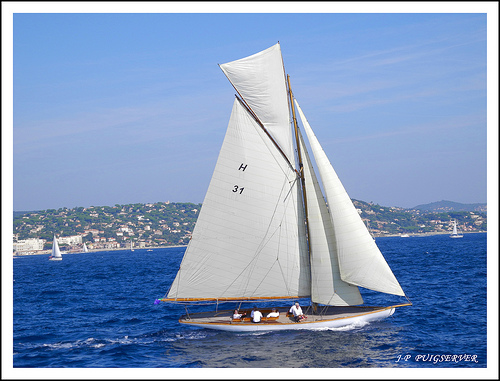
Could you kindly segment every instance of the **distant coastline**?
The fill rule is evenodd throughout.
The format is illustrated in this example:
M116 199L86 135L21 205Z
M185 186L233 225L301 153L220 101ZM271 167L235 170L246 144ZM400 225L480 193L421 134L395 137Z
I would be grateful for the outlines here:
M85 254L97 252L120 251L131 251L131 248L112 248L108 249L89 249L87 253L81 252L63 252L62 255ZM134 251L144 251L160 249L171 248L187 247L187 245L174 245L170 246L160 246L150 247L134 248ZM18 255L14 254L13 256L16 257L36 255L50 255L52 250L41 250L39 251L33 252L29 254L22 254Z
M62 255L85 254L99 252L124 251L131 251L131 248L111 248L109 249L89 249L88 253L80 252L63 252ZM135 248L134 251L152 251L158 249L178 248L182 247L186 247L189 245L173 245L171 246L161 246L149 247ZM450 232L429 232L427 233L421 233L409 234L407 238L411 238L426 237L438 235L450 235ZM41 250L43 251L38 251L27 254L18 254L14 253L13 257L19 257L35 255L50 255L52 250ZM374 238L388 238L401 237L401 234L386 234L382 235L374 235ZM473 234L480 234L487 233L487 231L478 231L474 232L463 232L462 234L466 235Z
M411 233L410 232L409 237L423 237L439 235L449 235L452 233L448 232L428 232L426 233ZM385 234L383 235L374 235L375 238L394 237L399 237L402 235L400 234ZM475 231L471 232L464 232L461 234L474 234L487 233L487 231Z
M133 204L85 208L81 207L70 209L65 208L14 215L13 255L49 254L54 236L56 236L61 250L68 253L83 252L83 243L91 252L100 251L130 250L132 245L135 250L185 246L189 244L202 204L160 202L151 204ZM353 199L353 203L361 218L373 237L415 237L451 233L454 221L460 233L487 232L487 219L486 204L461 204L445 201L420 206L422 210L411 210L400 208L388 207Z

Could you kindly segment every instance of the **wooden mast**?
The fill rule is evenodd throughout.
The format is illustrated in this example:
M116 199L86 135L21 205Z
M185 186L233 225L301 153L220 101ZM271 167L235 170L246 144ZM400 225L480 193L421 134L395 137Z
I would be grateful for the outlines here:
M306 237L309 256L310 260L311 250L309 237L310 237L309 231L308 212L305 181L302 157L300 145L298 127L295 110L292 91L290 81L290 77L291 76L287 75L287 80L289 96L292 113L294 128L297 149L299 169L299 177L300 175L302 189L304 206L304 213L306 229ZM317 310L317 303L312 302L313 311L316 312Z

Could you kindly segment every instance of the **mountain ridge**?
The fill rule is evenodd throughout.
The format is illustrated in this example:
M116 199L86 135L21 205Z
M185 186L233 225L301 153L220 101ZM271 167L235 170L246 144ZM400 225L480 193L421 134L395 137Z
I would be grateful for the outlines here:
M487 203L471 203L467 204L446 200L437 201L425 204L421 204L411 208L403 208L409 210L434 211L477 211L486 212L487 208ZM44 212L46 210L32 210L30 211L13 211L14 218L25 214L34 213ZM59 209L72 209L63 207ZM396 208L402 208L400 207L396 206ZM100 207L105 205L101 205ZM49 210L54 208L50 208Z
M107 206L49 209L44 211L26 212L13 217L14 243L31 238L40 239L50 243L55 235L61 237L81 236L82 241L92 245L94 249L124 247L133 240L140 247L179 245L186 245L190 239L202 204L182 203L172 203L168 201L151 204L134 204ZM457 211L443 210L431 211L381 206L377 204L352 199L354 205L363 221L374 236L406 234L440 234L451 232L452 221L456 221L462 232L483 232L487 230L487 213L475 211ZM430 206L452 208L455 204L438 204Z
M461 211L467 211L472 212L476 211L481 212L487 212L487 203L479 203L467 204L459 203L447 200L442 200L440 201L418 205L410 209L417 210L433 212L441 212L452 211L456 212Z

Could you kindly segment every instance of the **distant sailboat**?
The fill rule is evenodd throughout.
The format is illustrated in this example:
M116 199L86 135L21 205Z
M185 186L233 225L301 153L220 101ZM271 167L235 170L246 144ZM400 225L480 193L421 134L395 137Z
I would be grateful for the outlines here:
M86 253L88 252L88 247L87 249L86 243L83 243L83 252Z
M52 248L52 252L50 258L49 256L49 260L56 261L61 261L62 259L62 255L60 251L58 243L56 238L54 234L54 236Z
M451 235L449 236L452 238L462 238L463 236L463 235L458 233L456 220L454 220L453 223L453 231Z
M215 169L190 241L177 274L165 297L154 301L185 304L212 302L217 305L224 303L287 301L288 306L275 306L281 316L263 319L258 324L250 321L250 316L232 320L234 310L219 310L185 315L178 319L180 323L206 328L229 331L258 331L330 328L383 319L393 314L396 307L412 305L408 303L379 307L365 306L358 287L401 296L406 296L362 220L324 152L291 91L289 78L285 74L279 43L250 57L219 65L238 93ZM311 304L303 309L308 318L298 324L288 313L290 305L299 298L308 298ZM323 182L324 196L295 116L297 109Z
M132 253L134 251L132 238L130 241L130 246Z

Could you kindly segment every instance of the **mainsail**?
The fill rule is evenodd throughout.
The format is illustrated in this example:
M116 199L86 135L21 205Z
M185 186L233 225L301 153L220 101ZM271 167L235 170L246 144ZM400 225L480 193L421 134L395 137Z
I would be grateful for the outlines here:
M290 166L246 108L236 98L224 142L190 242L177 275L168 294L168 298L201 300L208 299L247 299L293 297L309 294L309 270L299 222L299 203L296 171Z

